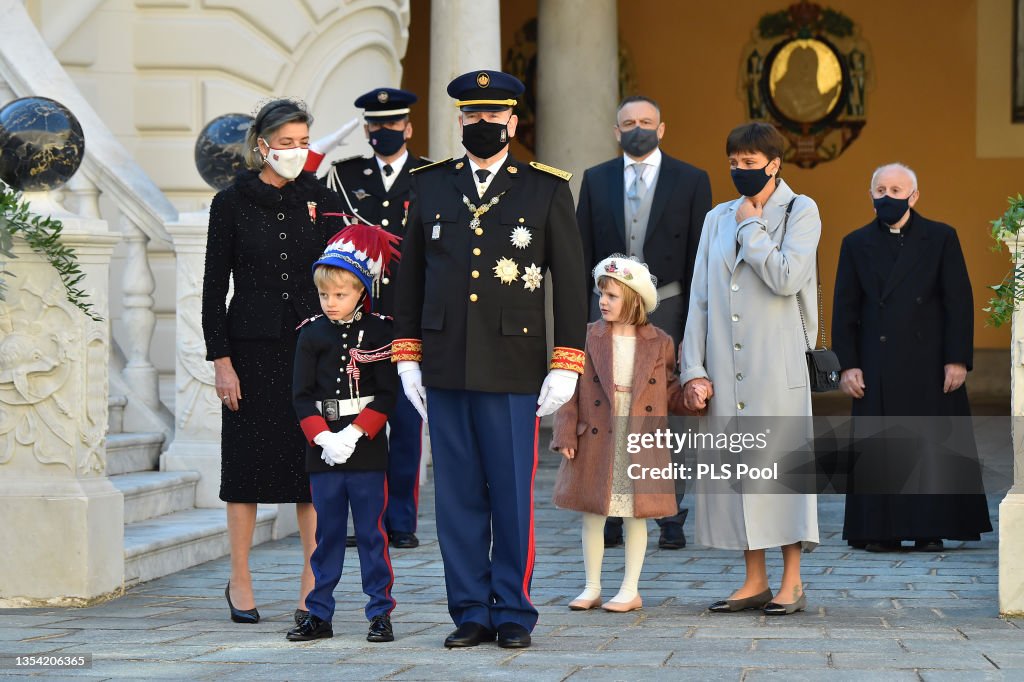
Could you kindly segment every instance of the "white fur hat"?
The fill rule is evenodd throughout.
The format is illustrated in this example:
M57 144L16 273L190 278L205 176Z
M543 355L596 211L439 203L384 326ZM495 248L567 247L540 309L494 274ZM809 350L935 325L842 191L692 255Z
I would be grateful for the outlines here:
M595 283L603 276L611 277L626 286L632 289L641 297L645 310L649 314L658 307L657 278L651 275L647 265L633 257L628 257L622 254L612 254L598 263L593 272Z

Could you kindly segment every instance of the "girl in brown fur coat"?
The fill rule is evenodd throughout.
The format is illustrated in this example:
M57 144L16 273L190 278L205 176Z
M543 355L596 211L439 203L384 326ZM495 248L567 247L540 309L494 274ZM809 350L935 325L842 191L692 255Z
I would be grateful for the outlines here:
M647 321L647 315L657 307L657 286L645 264L618 254L599 262L593 273L601 293L600 306L602 319L588 326L585 369L573 398L556 413L552 449L564 454L553 497L556 506L583 512L582 540L586 578L585 590L568 605L572 610L586 610L602 605L600 579L604 548L603 529L608 515L623 517L625 534L625 570L620 590L602 609L622 613L642 607L637 588L647 546L647 518L659 518L677 513L673 482L643 475L672 463L668 449L640 447L637 437L667 427L667 413L684 414L682 395L675 369L675 348L670 336Z

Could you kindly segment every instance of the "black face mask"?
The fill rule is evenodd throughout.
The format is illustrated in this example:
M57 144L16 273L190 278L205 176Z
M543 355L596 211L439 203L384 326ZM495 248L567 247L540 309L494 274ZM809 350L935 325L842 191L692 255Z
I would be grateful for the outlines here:
M463 144L469 153L480 159L488 159L498 154L509 142L509 137L507 129L507 123L497 123L481 120L472 124L463 126Z
M735 186L741 195L749 197L755 196L762 191L772 176L766 173L768 163L765 167L753 169L745 169L735 168L731 170L731 176Z
M886 195L882 197L873 199L873 203L878 219L885 225L893 225L899 222L909 209L909 198L899 199Z
M620 146L626 153L633 157L642 157L652 151L657 147L659 142L656 129L647 129L638 126L630 130L620 132Z
M394 130L383 127L377 130L369 132L369 142L374 151L377 155L386 157L394 155L405 143L404 130Z

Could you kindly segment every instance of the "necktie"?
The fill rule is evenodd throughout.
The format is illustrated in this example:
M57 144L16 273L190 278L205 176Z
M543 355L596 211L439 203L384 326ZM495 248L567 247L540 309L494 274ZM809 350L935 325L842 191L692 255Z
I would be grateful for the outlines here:
M647 165L643 163L635 163L630 166L633 170L633 179L627 190L627 198L638 204L643 198L646 193L647 187L643 179L643 173Z
M385 164L382 168L384 175L388 177L392 175L394 171L393 167L389 164Z
M480 184L484 184L491 173L491 171L484 169L479 169L475 171L475 175L476 175Z

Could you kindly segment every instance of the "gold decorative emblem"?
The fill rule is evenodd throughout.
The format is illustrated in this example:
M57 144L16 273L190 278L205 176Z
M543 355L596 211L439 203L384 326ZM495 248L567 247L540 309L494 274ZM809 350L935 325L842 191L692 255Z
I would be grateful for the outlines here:
M523 276L524 288L530 291L534 291L540 287L543 278L543 274L540 268L534 264L532 264L525 269Z
M518 173L518 168L515 166L507 166L507 170L510 174L514 175Z
M496 277L504 284L510 284L519 279L519 271L518 264L511 259L503 257L497 261L493 269Z
M456 163L455 168L456 170L460 170L465 166L464 162L460 161Z
M479 88L487 88L490 83L490 77L486 72L482 72L477 75L476 82Z
M386 91L380 91L377 95L377 100L382 104L386 103L390 97Z
M479 230L481 222L480 218L494 206L498 204L501 198L505 192L502 192L491 199L486 203L479 207L472 203L469 198L463 195L463 202L470 211L473 216L469 224L470 229L478 230L476 234L481 235L483 230Z
M524 249L528 247L532 240L532 234L528 228L523 226L516 226L512 231L510 238L512 245L519 249Z

